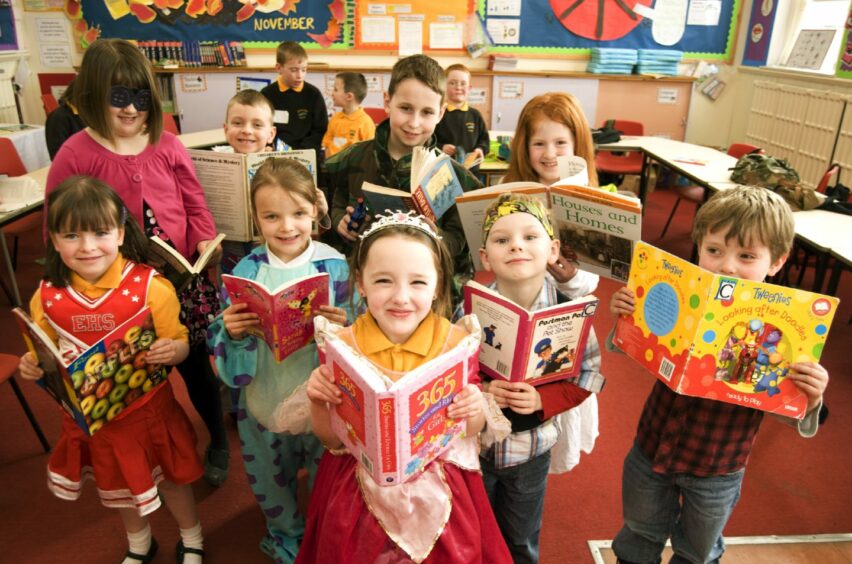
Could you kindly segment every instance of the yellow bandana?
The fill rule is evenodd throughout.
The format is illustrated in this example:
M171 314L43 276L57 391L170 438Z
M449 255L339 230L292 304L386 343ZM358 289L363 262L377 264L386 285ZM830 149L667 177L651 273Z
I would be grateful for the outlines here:
M482 240L484 245L487 240L490 231L494 224L499 218L515 213L521 212L530 214L540 221L546 232L552 240L554 236L554 230L548 216L547 211L543 204L537 199L531 202L514 199L510 199L503 202L495 208L489 210L485 216L483 222L483 235Z

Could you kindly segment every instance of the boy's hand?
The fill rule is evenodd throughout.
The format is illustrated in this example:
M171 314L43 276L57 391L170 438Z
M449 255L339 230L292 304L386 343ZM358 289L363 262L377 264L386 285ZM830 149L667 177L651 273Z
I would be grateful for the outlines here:
M485 155L482 149L478 147L474 149L473 154L478 156L475 158L480 158L484 159Z
M565 283L571 280L577 274L578 269L574 263L569 260L561 253L559 259L554 263L547 266L547 269L558 283Z
M456 148L455 145L449 144L444 144L441 148L441 150L445 153L450 156L455 156L456 152Z
M323 218L328 212L329 207L324 193L320 188L316 188L317 199L316 203L317 209L317 220Z
M473 384L468 384L454 397L453 401L448 408L447 417L454 419L469 419L474 418L482 414L482 404L481 400L482 394L478 387Z
M796 386L808 397L808 403L807 412L818 406L827 387L829 378L828 373L824 367L817 363L809 361L791 364L787 377L795 382Z
M318 308L318 312L322 314L326 318L333 323L340 325L345 325L347 320L346 312L343 308L327 305L323 305Z
M537 390L529 384L522 382L511 382L495 379L490 382L488 390L493 395L498 406L502 408L508 407L517 413L522 414L530 414L542 409L541 398Z
M259 325L259 316L255 313L245 312L247 313L239 313L249 306L245 303L234 303L223 311L223 324L231 339L236 340L242 340L250 329Z
M223 252L221 244L218 244L216 248L209 261L206 268L212 268L216 267L221 260ZM197 243L197 247L196 249L199 255L203 254L212 241L210 240L202 240Z
M345 215L344 215L336 228L337 233L345 240L351 243L355 242L358 236L358 232L352 231L349 230L348 226L351 220L351 214L355 213L354 207L350 206L347 206ZM362 225L367 223L370 219L369 215L364 218Z
M612 314L616 316L621 315L632 315L635 311L635 293L625 286L615 292L612 297L610 303L610 310Z
M328 403L335 405L342 403L341 392L334 383L332 375L326 366L322 365L312 371L309 378L306 392L310 400L317 404L324 405Z
M39 367L36 356L32 352L28 352L22 356L20 360L19 369L20 374L24 379L31 380L37 380L43 377L44 374L43 370Z
M145 362L151 365L159 364L170 365L177 364L184 359L180 358L182 345L188 349L187 344L166 338L159 338L152 344L145 357Z

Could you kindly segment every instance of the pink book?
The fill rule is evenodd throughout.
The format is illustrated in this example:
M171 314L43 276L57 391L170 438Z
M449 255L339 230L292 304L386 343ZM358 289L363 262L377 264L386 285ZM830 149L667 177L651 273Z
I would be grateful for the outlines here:
M256 281L231 275L222 275L222 280L232 303L248 303L248 308L244 311L258 314L260 318L260 330L258 336L266 342L278 362L312 341L314 333L313 318L318 308L329 303L329 274L319 273L287 282L274 289L269 289Z
M402 483L419 473L430 462L446 450L455 439L463 435L466 422L448 418L446 414L448 406L468 382L468 375L477 370L477 357L479 346L479 330L474 318L465 318L469 333L452 349L406 374L395 382L391 381L378 368L347 344L336 333L342 328L321 317L316 318L316 339L335 382L343 393L343 402L331 410L331 425L335 433L378 484L384 486Z

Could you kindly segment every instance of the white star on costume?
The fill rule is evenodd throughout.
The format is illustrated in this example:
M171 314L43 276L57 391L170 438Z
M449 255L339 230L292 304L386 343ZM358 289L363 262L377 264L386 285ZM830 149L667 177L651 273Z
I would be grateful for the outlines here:
M141 277L137 275L133 279L134 283L135 281L136 283L141 282Z
M123 296L128 296L130 293L129 289L125 289L121 292Z
M54 295L54 299L58 301L62 299L62 295L59 293L58 293Z
M52 307L53 303L52 301L48 300L46 303L46 305L48 308Z
M131 299L134 303L139 302L140 299L139 296L135 295L131 297Z

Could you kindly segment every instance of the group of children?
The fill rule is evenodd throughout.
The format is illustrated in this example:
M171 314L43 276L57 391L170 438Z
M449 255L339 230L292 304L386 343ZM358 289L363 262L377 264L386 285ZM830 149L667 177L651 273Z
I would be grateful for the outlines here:
M77 353L147 305L153 313L157 337L147 360L177 366L212 436L203 464L197 457L194 434L168 383L152 390L89 438L65 415L62 436L49 460L49 485L60 498L77 499L85 477L94 477L103 505L119 508L130 544L124 563L151 562L158 548L145 517L165 501L180 526L178 562L200 562L204 555L202 533L189 484L206 472L215 483L227 467L227 439L216 437L222 421L216 381L207 356L209 346L221 383L239 390L238 427L248 480L268 524L259 548L277 562L536 562L548 471L567 470L598 433L596 396L565 382L533 386L475 377L452 401L447 416L466 422L466 434L407 483L379 488L329 428L330 408L341 401L341 392L311 343L278 363L255 334L258 318L225 296L221 306L209 278L203 277L180 295L146 263L146 235L158 234L188 258L205 249L216 232L185 150L172 135L162 132L158 91L148 63L129 42L100 39L87 50L76 85L79 113L89 127L69 139L58 152L48 182L46 231L49 238L46 275L30 304L32 317L68 352ZM235 274L272 286L312 273L328 273L331 304L316 312L345 327L340 336L393 381L452 347L463 334L448 318L458 303L458 285L472 274L470 252L477 252L497 291L530 311L586 295L597 287L598 277L575 267L563 254L546 209L536 198L503 194L485 212L482 249L468 249L455 206L436 223L408 213L376 214L361 231L349 227L363 181L408 188L412 150L419 145L451 152L469 132L443 145L434 135L446 112L445 97L458 113L470 110L458 95L470 81L456 68L447 73L431 58L417 54L395 63L385 100L388 116L371 139L345 147L343 131L331 131L330 143L341 150L327 159L328 185L319 192L306 168L286 158L268 158L251 180L252 211L263 241L236 265ZM764 412L719 402L676 395L658 382L649 396L623 475L624 525L614 544L621 562L657 562L669 536L679 561L713 562L722 554L722 530L737 500L745 462ZM792 217L783 200L766 190L744 187L720 193L699 210L693 233L703 268L759 281L781 268L792 243ZM519 121L507 180L557 181L557 156L576 154L587 160L591 184L596 184L590 128L574 97L554 92L529 100ZM289 134L304 131L326 118L300 112L315 90L303 80L307 56L279 51L279 81L264 94L239 93L229 105L225 126L229 144L239 152L263 151L276 134L294 149L305 146ZM816 431L816 413L829 376L818 363L792 364L790 376L809 398L809 412L798 431L808 437ZM600 349L593 333L580 360L584 374L600 377ZM311 496L306 518L297 507L298 472L308 471ZM630 314L635 303L629 290L616 291L609 307L614 314ZM351 77L339 76L334 86L345 111L361 94L348 90ZM43 375L33 354L22 356L21 375L32 380ZM319 240L312 239L313 224L329 213L332 229ZM457 163L456 172L465 191L480 187L476 178ZM97 330L80 331L80 315L101 320Z

